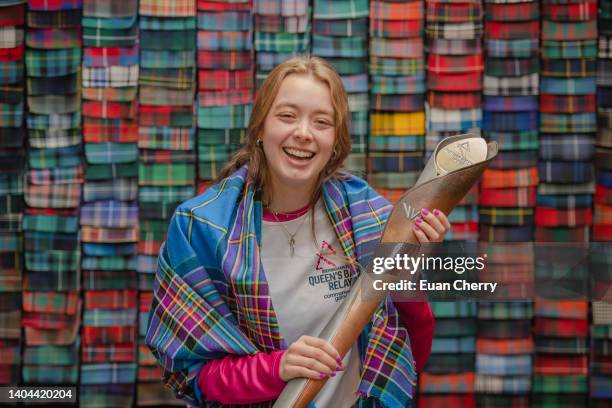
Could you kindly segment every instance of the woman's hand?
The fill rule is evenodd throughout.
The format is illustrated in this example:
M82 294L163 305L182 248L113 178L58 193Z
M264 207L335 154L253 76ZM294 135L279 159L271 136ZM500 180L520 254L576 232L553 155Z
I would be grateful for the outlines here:
M327 376L335 376L336 372L344 369L340 356L336 349L328 342L320 338L303 335L296 342L292 343L284 353L281 359L279 373L282 380L287 381L294 378L301 377L313 379L321 379Z
M437 242L443 241L445 234L450 230L451 226L446 215L441 211L435 208L432 212L424 208L421 211L422 217L418 217L415 219L414 232L420 243Z

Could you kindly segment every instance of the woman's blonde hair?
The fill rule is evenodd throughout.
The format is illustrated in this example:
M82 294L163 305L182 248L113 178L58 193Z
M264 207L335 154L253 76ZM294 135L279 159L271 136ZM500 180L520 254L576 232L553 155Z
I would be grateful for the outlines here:
M265 121L284 79L293 74L311 75L329 87L334 114L335 138L332 157L322 171L312 197L314 200L321 184L326 179L339 176L344 161L350 152L351 144L348 126L348 98L341 79L332 66L323 59L313 56L296 56L280 64L273 69L264 81L256 95L248 127L248 137L247 141L228 162L220 172L219 179L225 178L248 162L248 177L257 187L270 186L269 171L263 149L257 144L263 130Z

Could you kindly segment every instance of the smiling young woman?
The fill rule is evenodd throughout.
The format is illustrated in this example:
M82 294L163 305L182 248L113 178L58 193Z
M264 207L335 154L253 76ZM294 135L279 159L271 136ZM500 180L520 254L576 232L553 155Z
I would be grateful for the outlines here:
M368 245L378 241L392 206L362 180L343 171L341 165L350 152L347 96L339 76L328 63L318 57L295 57L274 68L257 93L249 126L249 139L224 169L218 183L199 196L179 205L172 219L166 242L161 250L146 341L164 369L164 380L179 396L194 405L211 406L238 404L249 406L271 406L289 379L300 377L316 379L329 378L314 402L317 407L375 406L381 401L394 401L399 406L410 405L416 374L429 357L433 332L433 316L427 303L394 303L388 298L382 303L362 335L343 358L331 344L317 337L347 294L362 265L368 264ZM451 226L442 212L423 210L414 231L421 242L440 241Z

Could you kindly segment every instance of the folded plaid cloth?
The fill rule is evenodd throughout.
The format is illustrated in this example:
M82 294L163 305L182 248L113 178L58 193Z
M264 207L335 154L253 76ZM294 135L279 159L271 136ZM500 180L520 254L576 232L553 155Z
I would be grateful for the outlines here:
M535 374L533 380L533 393L557 393L561 394L586 393L588 388L587 381L588 377L583 375L543 375Z
M130 66L110 66L98 68L84 66L83 70L83 87L134 87L138 85L139 65L132 65Z
M63 10L80 9L83 7L83 0L28 0L28 7L30 10L45 11Z
M392 20L374 19L372 18L369 25L371 36L375 37L390 38L410 38L421 37L424 29L423 27L424 23L422 19L414 20ZM318 20L314 22L314 31L317 32L319 22L325 22L326 20ZM358 31L356 29L349 32L345 32L347 36L354 32L364 32L365 30ZM370 4L395 4L393 3L373 2ZM350 22L360 20L327 20L329 21L346 21ZM401 5L403 9L406 4L412 4L414 3L402 3ZM414 4L419 4L415 1Z
M589 349L586 338L565 338L547 337L537 336L535 339L535 349L537 353L571 354L586 354Z
M494 319L498 320L521 319L531 319L533 315L533 308L531 302L507 302L503 303L493 302L479 302L478 315L478 319Z
M480 353L476 355L476 371L479 376L485 375L496 376L529 376L532 372L532 359L531 355L500 355L480 354Z
M118 178L118 179L103 181L90 181L84 184L83 189L83 202L90 202L100 200L119 200L128 201L137 199L138 190L136 181L132 179Z
M522 188L494 189L482 189L479 203L484 206L507 207L533 207L536 203L536 192L534 187L523 187Z
M475 374L472 372L453 374L434 374L423 372L420 376L420 382L419 391L424 394L431 393L435 394L444 393L451 393L455 394L462 393L470 394L474 392Z
M474 372L475 368L474 359L474 354L431 354L423 371L432 374L446 374L468 372Z
M584 183L595 179L595 177L593 164L589 162L581 162L575 161L571 162L549 161L543 161L538 164L540 179L542 182L553 183Z
M586 113L564 114L558 114L542 113L540 123L540 131L551 133L574 133L597 132L597 118L595 112L584 112Z
M595 301L592 303L593 307L593 325L611 325L612 319L612 309L609 303L599 301Z
M423 95L418 94L412 95L388 95L372 94L370 102L372 109L377 110L408 112L419 111L423 109L423 105L424 99Z
M56 208L75 208L79 206L81 185L80 183L73 183L71 184L39 185L27 185L27 187L24 195L24 199L28 206L32 207L43 208L47 207Z
M377 188L398 189L406 189L411 188L415 184L420 172L417 171L413 172L391 173L392 172L379 173L372 173L368 175L369 183Z
M523 58L537 56L539 49L539 39L528 39L505 40L489 39L484 40L484 44L488 57L507 58Z
M596 59L587 59L582 58L578 59L542 59L542 75L549 77L573 78L578 77L588 77L596 75Z
M175 17L192 17L196 16L196 3L192 0L178 0L170 2L169 1L149 0L140 0L139 5L139 14L146 16Z
M26 81L28 95L36 96L49 95L65 95L78 94L80 87L80 69L76 73L63 76L53 77L28 77Z
M515 339L503 339L499 340L493 339L483 339L479 338L476 342L477 359L479 355L528 355L533 353L534 347L533 338Z
M578 58L596 58L598 55L597 45L595 40L583 40L561 41L548 40L542 42L542 59L555 59ZM600 37L600 53L601 55L601 47L602 43ZM600 55L601 58L607 58L604 56Z
M422 152L370 152L368 159L369 166L372 172L392 172L415 171L422 168Z
M99 1L85 1L83 5L83 15L86 16L110 18L117 17L126 17L135 15L138 11L137 4L137 0L118 1L114 0L103 0Z
M166 30L162 31L154 30L145 30L140 28L140 45L142 49L165 51L173 51L194 50L196 47L196 41L195 30ZM235 40L239 43L243 40L240 34L236 35L237 32L224 32L228 35L222 35L219 42L223 43L226 41L236 44ZM198 46L202 41L207 42L198 34ZM214 34L206 37L214 37Z
M597 26L597 21L595 20L582 22L556 22L543 20L542 25L542 38L544 41L551 40L592 40L597 39L598 35Z
M574 95L595 94L596 90L596 81L594 77L580 78L566 78L560 79L547 77L543 77L541 83L541 92L556 95Z
M612 189L608 187L606 187L602 185L597 185L594 198L595 203L600 204L612 204Z
M482 48L480 39L476 40L453 39L435 38L430 38L428 41L428 51L433 54L448 55L465 55L482 54Z
M487 58L487 62L485 65L485 74L491 76L505 77L509 76L510 77L523 76L540 72L540 62L539 58Z
M414 58L423 58L423 40L419 38L403 39L393 39L372 37L370 40L370 54L375 57L382 57L403 58L407 59Z
M353 19L357 18L368 17L369 13L368 0L340 0L336 1L318 0L314 0L313 11L313 19ZM268 7L267 2L260 2L261 6L265 5L265 8L269 10ZM300 11L299 15L307 14L301 10ZM302 1L298 1L298 3L303 3ZM306 4L301 7L305 8ZM272 11L268 11L271 15Z
M80 348L78 341L74 344L69 346L58 346L50 345L24 348L24 356L23 363L26 365L58 365L63 366L78 365Z
M524 242L533 240L533 225L527 225L515 227L505 226L496 226L483 224L479 224L479 237L480 241L493 242Z
M293 16L265 15L255 14L255 31L278 33L286 32L289 33L307 33L310 29L310 21L308 15ZM238 12L228 13L208 13L209 19L202 19L201 14L198 15L199 29L228 30L232 29L246 31L251 30L251 18L248 12L235 16ZM324 20L317 20L313 23L319 27L312 30L316 33L326 35L343 35L348 36L352 33L363 32L367 26L367 22L364 18L357 20L331 20L330 23L338 23L326 25ZM223 23L225 23L225 27L221 28Z
M538 111L538 101L537 96L485 96L483 108L486 111L495 112L534 111Z
M186 51L160 51L142 50L140 54L140 66L143 68L174 68L191 67L195 66L194 52L190 50Z
M0 84L22 84L24 77L24 68L22 62L18 61L9 61L5 62L0 62L0 72L2 72L2 76L0 79ZM23 90L21 87L21 93Z
M592 181L590 182L574 184L563 184L547 183L543 182L538 185L538 194L593 194L595 190L595 183Z
M542 242L590 242L590 226L586 225L585 226L571 227L547 227L537 226L535 230L535 241Z
M487 21L485 24L485 31L484 29L485 38L489 39L504 40L510 40L530 38L535 38L539 37L540 31L540 21L514 22L505 22Z
M482 111L479 109L453 110L433 108L428 110L428 130L441 131L453 131L474 128L482 127Z
M425 29L426 35L433 38L454 39L475 39L481 37L483 34L483 26L481 21L473 21L475 22L455 23L428 23Z
M374 135L385 135L389 136L400 135L416 135L425 133L425 116L424 112L398 113L379 113L373 112L370 116L371 133Z
M461 56L449 56L433 54L428 55L427 68L428 71L436 73L455 73L478 72L482 72L484 69L483 58L481 54Z
M210 51L200 50L197 54L197 65L199 69L218 69L237 70L250 68L253 63L252 57L249 52L227 51Z
M542 134L540 138L540 155L543 160L566 160L571 161L578 160L582 161L591 160L594 155L594 149L593 138L587 134L572 134L552 135Z
M25 383L56 384L61 384L65 385L70 384L76 384L78 380L78 373L79 375L78 364L65 366L57 365L24 365L22 369L22 375Z
M131 47L136 44L138 37L138 29L135 25L127 29L112 29L96 28L89 27L84 24L83 35L83 45L86 47Z
M95 164L122 163L128 163L137 161L138 157L138 147L136 143L105 143L89 144L89 143L85 145L85 156L88 163Z
M479 3L450 3L434 1L430 1L426 3L426 21L431 22L457 23L474 22L481 20L482 16L482 5Z
M318 35L313 35L313 52L324 57L355 57L353 58L365 57L367 53L367 38L359 36L347 37L333 37ZM374 43L377 39L372 39L373 43L371 44L373 55L384 56L392 50L398 52L401 56L410 57L416 53L416 50L420 45L422 53L422 43L408 48L405 44L390 41L386 42Z
M175 127L193 127L193 106L153 106L141 105L140 107L139 126L155 126L166 127L170 126Z
M27 96L29 111L38 114L63 114L75 112L79 109L79 102L80 98L76 95L44 95L40 96Z
M594 94L574 95L554 95L546 93L541 93L540 98L540 111L547 113L566 113L589 112L594 112L596 105L595 96Z
M481 106L481 92L444 92L429 90L427 97L428 104L433 108L454 109L473 109Z
M588 320L562 319L557 319L537 317L535 319L534 331L536 335L563 337L586 337L588 332Z
M129 66L138 64L138 47L134 46L135 47L88 47L83 50L83 65L86 67L107 67L119 65L122 66Z
M552 195L538 195L537 200L537 205L543 207L549 207L561 209L590 208L592 205L592 196L588 194L556 195L550 194Z
M275 33L255 32L254 47L256 51L285 53L298 52L306 52L310 44L310 36L303 33L291 34L293 33ZM356 43L365 42L364 39L358 38L340 39L331 37L327 38L319 36L313 36L313 47L320 47L323 56L332 56L339 51L334 48L338 47L347 46L347 42L351 43L358 42ZM202 33L207 33L200 30L198 34L198 49L228 50L248 50L251 46L250 34L246 32L242 41L234 45L222 40L220 46L212 49L211 46L202 47L200 39ZM350 56L359 56L364 53L360 50L354 50L359 54ZM209 33L205 36L210 37Z
M493 394L528 394L531 390L531 376L499 376L483 375L477 374L475 377L475 391L480 393Z
M87 143L102 143L106 142L127 143L134 143L138 141L138 125L133 121L118 119L109 119L85 117L83 123L83 140Z
M421 3L417 2L395 2L373 1L370 4L370 21L379 20L395 21L410 20L421 20L423 17L423 8Z
M12 5L2 4L2 14L0 17L0 26L19 26L24 24L25 20L25 4L18 4Z
M127 31L132 32L135 27L136 29L136 16L134 16L119 18L106 18L84 17L82 21L83 28L95 29L100 31L89 30L89 33L93 33L98 32L104 34L108 34L106 31L118 33ZM120 37L118 41L122 40Z
M495 21L526 21L539 20L540 16L540 9L537 2L522 2L512 3L510 2L497 4L493 3L485 2L486 13L484 15L486 20Z
M484 76L483 91L485 95L503 95L507 96L518 95L537 95L539 92L539 76L537 73L524 76L516 77L494 77L486 75Z
M388 58L373 56L371 56L369 63L369 70L372 75L415 75L423 72L424 68L423 58L417 58L408 59L400 58Z
M386 94L390 95L424 93L425 91L425 80L424 75L419 74L414 76L375 76L372 78L371 91L376 94ZM346 92L362 92L367 91L367 75L359 76L362 81L360 88L352 89L345 83Z
M134 363L113 363L99 364L82 364L81 369L80 380L81 384L126 384L135 382L137 365ZM87 400L87 394L82 397ZM130 395L128 398L132 398Z
M24 41L24 30L21 28L10 26L6 27L0 27L0 48L14 48L22 45Z
M50 49L55 49L79 47L82 47L81 33L81 29L31 29L27 31L26 41L26 45L31 48ZM0 30L0 38L4 36ZM2 40L0 39L0 45Z
M500 112L485 110L483 116L483 121L482 125L485 130L498 131L509 131L516 132L534 130L538 128L538 111L504 112Z
M437 74L429 73L427 80L428 88L439 91L477 91L482 89L482 75L478 72L474 72L472 73L446 74Z
M412 136L378 136L374 135L368 138L369 148L373 151L420 151L424 150L425 143L425 139L424 135Z
M43 50L29 49L25 56L26 66L28 76L32 76L37 77L42 76L53 77L71 74L77 72L80 66L81 56L81 48L73 48L71 49L49 50Z
M585 301L562 301L558 300L552 301L538 298L535 302L535 316L544 317L564 318L571 319L588 319L588 303Z
M597 1L587 1L563 4L544 3L542 6L542 17L547 20L563 22L574 21L583 21L594 20L597 16Z
M252 2L248 0L236 2L237 1L226 2L222 2L203 0L196 0L197 6L197 10L202 11L247 11L251 10L252 6ZM268 3L272 7L277 7L278 3L276 0L272 3ZM291 7L293 5L289 2L287 7ZM259 7L259 3L255 6ZM291 2L292 0L288 0Z

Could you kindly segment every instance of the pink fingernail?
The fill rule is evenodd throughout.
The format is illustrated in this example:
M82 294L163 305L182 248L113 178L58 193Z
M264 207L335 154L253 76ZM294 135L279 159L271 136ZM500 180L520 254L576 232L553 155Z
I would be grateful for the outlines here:
M332 371L330 375L332 377L334 377L336 375L336 371Z
M422 218L418 217L415 219L416 223L421 223L423 221Z
M439 215L440 211L438 209L434 209L433 213L435 214L433 215L437 215L435 216Z
M337 362L340 363L341 363L342 360L340 356L337 356L336 359Z
M343 369L340 365L336 365L336 371L341 371Z
M414 224L414 229L416 230L420 230L420 227L416 224Z
M429 213L429 211L425 208L424 207L421 211L423 215L428 215Z
M323 373L320 373L320 378L322 379L326 377L327 376Z

